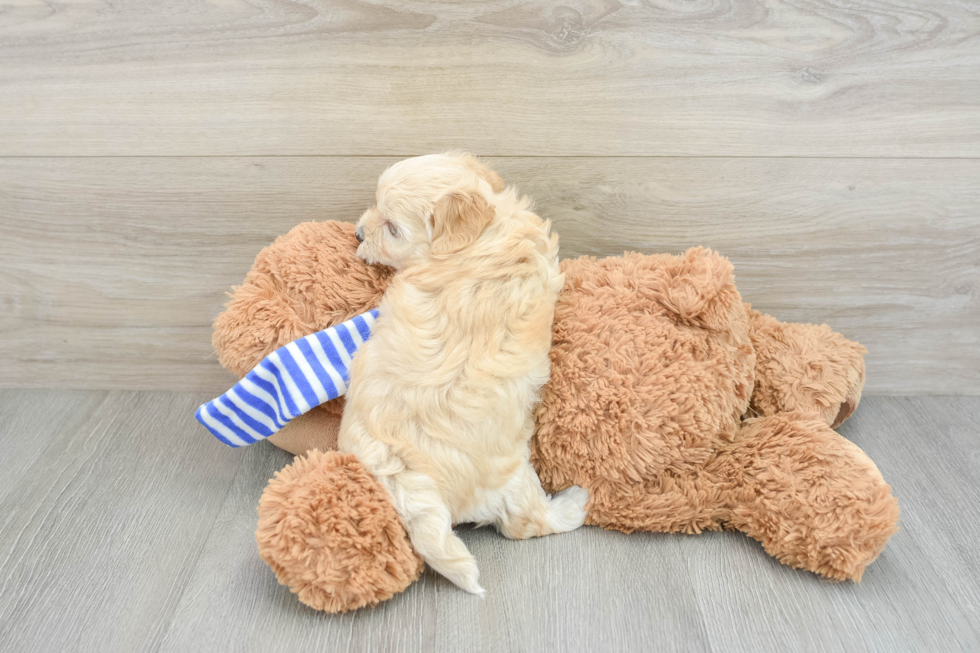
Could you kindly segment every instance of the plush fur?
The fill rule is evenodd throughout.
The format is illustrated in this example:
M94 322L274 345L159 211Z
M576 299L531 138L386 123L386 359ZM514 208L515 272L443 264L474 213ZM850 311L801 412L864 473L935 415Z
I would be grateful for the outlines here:
M787 324L755 311L750 311L752 344L757 354L756 386L752 399L752 408L758 415L768 415L797 410L815 410L833 429L843 423L853 412L859 403L865 379L863 355L868 352L864 347L832 331L827 325Z
M586 258L562 261L565 284L556 303L551 354L552 372L537 408L530 456L546 492L558 491L577 484L591 491L587 523L629 532L635 530L694 533L704 530L737 529L756 539L778 560L831 578L858 580L897 528L898 505L876 466L863 452L831 429L856 409L864 381L863 348L822 326L785 324L751 310L739 297L728 261L709 250L694 249L681 256L635 254L600 260ZM301 226L307 239L311 230L322 234L315 256L308 241L281 238L264 256L308 261L299 267L313 269L323 265L324 248L331 247L330 266L345 273L317 275L329 286L347 284L345 274L363 279L371 268L356 258L352 225L320 224ZM250 310L248 302L232 302L220 325L241 334L276 331L274 313ZM325 437L309 416L296 419L292 450L301 454ZM245 281L283 288L278 305L294 306L305 301L291 280L265 278L264 272ZM375 290L382 293L392 277L379 273ZM311 527L298 499L294 519ZM340 581L330 591L345 596L346 586ZM358 313L375 305L367 302L350 310ZM294 463L313 474L302 456ZM276 557L259 541L266 560ZM317 469L332 458L318 457Z
M272 568L280 582L290 587L302 602L316 609L332 612L340 612L376 604L402 591L421 574L425 564L415 552L385 490L352 455L314 451L277 473L264 492L259 505L260 518L256 534L260 555Z
M212 343L222 366L242 377L272 351L301 337L347 320L364 312L363 306L377 307L393 271L389 267L364 265L349 246L355 244L352 225L334 222L300 224L260 252L241 286L234 287L225 311L215 319ZM345 252L346 256L337 256L337 252Z

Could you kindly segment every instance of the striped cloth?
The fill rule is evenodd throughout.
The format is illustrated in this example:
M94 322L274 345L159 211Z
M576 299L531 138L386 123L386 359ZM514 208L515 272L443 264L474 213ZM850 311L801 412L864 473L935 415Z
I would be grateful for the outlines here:
M376 309L341 324L299 339L276 350L262 361L228 392L198 408L196 419L222 442L232 447L248 445L271 436L292 419L327 401L346 393L350 365L354 352L370 336L378 315Z

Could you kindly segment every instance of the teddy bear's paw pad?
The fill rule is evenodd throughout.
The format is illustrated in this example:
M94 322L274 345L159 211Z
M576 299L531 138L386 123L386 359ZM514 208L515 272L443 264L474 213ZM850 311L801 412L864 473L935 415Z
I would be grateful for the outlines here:
M274 571L280 583L289 587L305 605L328 612L342 612L376 604L407 588L421 573L424 564L412 547L406 531L385 490L353 455L313 450L276 474L267 487L259 503L259 520L256 536L260 556Z
M549 506L549 519L556 532L560 533L577 529L584 524L587 514L585 507L590 497L588 490L579 486L572 486L562 491L557 493L551 498Z
M848 398L841 404L836 417L831 425L831 428L837 428L852 415L856 408L857 400Z

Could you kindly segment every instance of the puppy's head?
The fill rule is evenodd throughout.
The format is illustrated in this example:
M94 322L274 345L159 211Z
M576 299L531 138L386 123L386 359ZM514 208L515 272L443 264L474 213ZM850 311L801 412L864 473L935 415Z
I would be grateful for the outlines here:
M381 175L376 196L377 204L366 211L358 222L356 233L359 242L358 255L368 263L389 265L397 270L437 257L454 254L473 243L494 218L495 194L503 191L504 185L500 176L469 154L448 153L411 158L397 163Z

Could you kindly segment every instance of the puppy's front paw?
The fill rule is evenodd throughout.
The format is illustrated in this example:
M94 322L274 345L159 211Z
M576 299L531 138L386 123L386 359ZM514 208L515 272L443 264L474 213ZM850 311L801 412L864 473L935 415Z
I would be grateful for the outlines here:
M583 525L587 515L585 508L590 496L588 490L578 486L572 486L552 496L550 501L549 512L549 518L556 532L565 532L574 530Z

